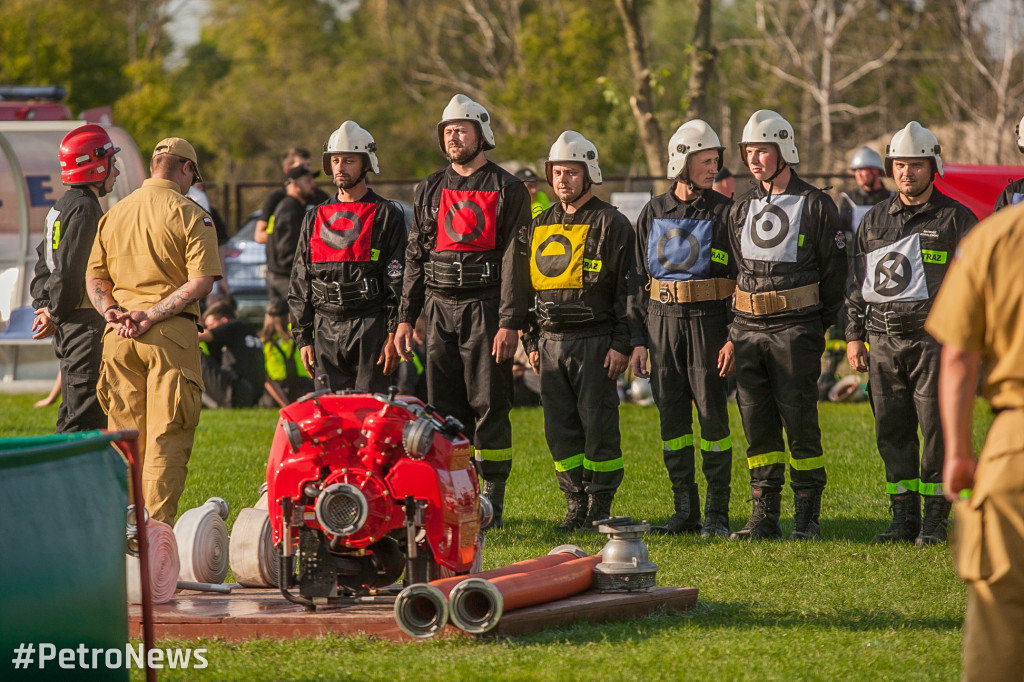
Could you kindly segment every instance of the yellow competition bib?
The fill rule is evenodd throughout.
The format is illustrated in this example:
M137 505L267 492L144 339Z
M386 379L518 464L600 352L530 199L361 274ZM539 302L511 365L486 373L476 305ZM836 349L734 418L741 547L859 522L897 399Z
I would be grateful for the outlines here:
M555 224L538 226L534 229L531 249L530 270L533 287L537 290L572 289L582 289L584 266L583 254L590 225L568 225ZM588 260L588 263L600 262Z

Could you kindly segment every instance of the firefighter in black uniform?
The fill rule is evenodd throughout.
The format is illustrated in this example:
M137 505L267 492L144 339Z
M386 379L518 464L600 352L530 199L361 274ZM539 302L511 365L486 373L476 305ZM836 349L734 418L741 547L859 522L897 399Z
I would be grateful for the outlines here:
M102 212L98 199L111 191L119 174L115 161L116 148L105 130L100 125L88 124L74 129L63 138L59 150L62 182L70 187L47 214L43 240L36 249L39 255L30 289L37 315L33 323L34 339L54 335L54 346L61 374L62 402L58 412L56 433L107 428L107 418L98 402L96 391L102 354L102 336L106 323L102 315L94 309L85 291L85 271Z
M339 190L334 197L306 214L301 227L287 296L293 324L292 332L306 370L314 377L325 374L332 390L352 389L385 393L390 383L388 377L398 367L398 355L393 343L402 284L407 236L401 207L378 195L366 185L366 173L380 174L373 137L353 121L346 121L333 133L324 148L322 165Z
M634 252L634 235L629 220L611 205L593 196L592 185L603 182L596 147L576 131L564 131L550 149L545 175L560 201L534 218L529 232L531 281L536 300L523 340L533 370L539 374L547 444L553 456L557 482L566 499L568 512L556 531L569 531L592 526L592 522L610 517L613 498L624 476L620 440L616 378L625 370L632 350L628 314Z
M395 344L405 360L412 360L413 326L422 311L425 319L426 343L426 378L430 402L443 414L452 415L463 423L467 437L475 443L477 467L483 480L483 493L489 497L494 507L493 527L501 527L506 483L512 467L512 436L509 416L513 393L512 361L528 305L528 259L525 240L530 220L530 194L519 179L486 159L483 152L495 146L488 113L482 106L460 93L449 102L438 125L438 140L451 165L427 177L416 189L413 225L406 254L406 273Z
M818 538L820 505L826 477L818 420L816 383L824 344L824 331L835 319L842 302L847 270L844 235L835 204L827 194L800 179L791 165L800 163L791 125L774 111L762 110L753 113L743 130L740 149L747 167L759 182L736 202L730 215L730 237L739 268L730 336L735 345L739 410L748 442L747 461L751 476L752 514L744 527L729 537L736 539L780 537L781 492L788 462L795 502L794 527L790 539ZM787 457L783 428L791 451Z
M1024 201L1024 177L1010 182L998 197L994 207L994 211L998 211L1004 207L1017 204ZM1024 118L1023 116L1015 128L1015 132L1017 139L1016 144L1019 151L1024 154Z
M855 153L851 160L850 168L853 172L857 185L854 189L840 194L839 211L840 219L847 234L848 245L853 247L860 222L871 207L894 196L894 192L885 187L882 178L884 169L881 156L870 147L862 146ZM853 252L849 247L847 252Z
M641 212L637 222L635 260L637 291L632 307L633 337L632 371L639 377L650 376L653 396L659 408L664 461L672 484L674 512L665 525L652 528L657 533L700 533L704 537L729 535L728 519L732 457L726 378L734 369L733 343L728 340L728 301L735 288L735 266L728 237L728 214L733 201L711 189L725 150L714 130L703 120L692 120L682 125L669 140L667 175L675 181L670 191L652 199ZM700 498L695 476L695 446L691 415L695 404L701 427L700 447L707 486L704 526L701 522ZM647 348L651 348L651 371L647 371Z
M956 250L958 242L978 220L969 209L935 189L932 176L943 173L939 145L934 135L914 120L894 135L885 155L886 172L896 180L898 195L868 211L858 232L858 256L855 269L855 283L848 293L847 356L853 369L869 372L869 392L876 421L877 445L886 469L886 489L890 496L893 518L889 529L873 538L873 542L915 542L919 547L945 541L950 502L944 498L942 484L944 442L939 416L938 391L940 344L924 330L925 320ZM917 434L919 424L924 439L922 454ZM922 524L920 498L924 496L924 516ZM870 362L865 342L870 344Z

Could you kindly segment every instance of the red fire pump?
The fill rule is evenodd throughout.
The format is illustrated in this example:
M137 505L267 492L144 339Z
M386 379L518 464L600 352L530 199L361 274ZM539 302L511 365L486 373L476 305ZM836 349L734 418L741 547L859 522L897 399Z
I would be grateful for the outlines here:
M443 418L416 398L390 395L324 391L309 394L283 409L270 452L267 471L269 517L280 563L280 589L285 597L310 609L338 600L364 598L393 583L405 572L405 585L470 571L484 544L480 528L490 515L490 502L479 494L470 441L461 434L463 427L454 417Z

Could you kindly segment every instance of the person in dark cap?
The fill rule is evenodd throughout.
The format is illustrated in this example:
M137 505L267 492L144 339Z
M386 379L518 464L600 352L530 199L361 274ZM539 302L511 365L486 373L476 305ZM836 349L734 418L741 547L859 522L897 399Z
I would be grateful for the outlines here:
M269 298L287 298L293 260L298 242L300 228L315 189L314 174L306 165L295 165L286 173L285 196L277 205L267 227L267 289Z
M550 200L544 192L540 191L539 186L539 178L533 170L528 167L524 167L515 173L515 176L523 182L530 193L531 201L531 216L535 217L551 206Z
M713 190L729 198L733 198L735 193L735 177L727 167L723 167L715 174L712 188Z
M254 240L260 243L267 243L268 226L277 206L285 196L285 186L278 186L264 198L256 225ZM286 174L292 168L299 165L312 169L311 162L311 155L308 149L297 147L291 147L280 156L282 173ZM318 187L315 187L309 208L322 203L328 199L329 195ZM314 180L319 175L319 171L312 171Z

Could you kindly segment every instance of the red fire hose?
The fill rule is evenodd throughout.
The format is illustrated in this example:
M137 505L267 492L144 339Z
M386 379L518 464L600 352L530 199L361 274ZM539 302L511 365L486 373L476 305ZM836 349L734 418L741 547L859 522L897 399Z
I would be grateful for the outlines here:
M472 577L458 584L450 594L450 616L453 623L461 629L472 634L482 634L494 628L505 611L557 600L582 592L590 588L593 580L593 570L602 560L601 555L574 559L558 565L524 574L505 575L488 580Z

